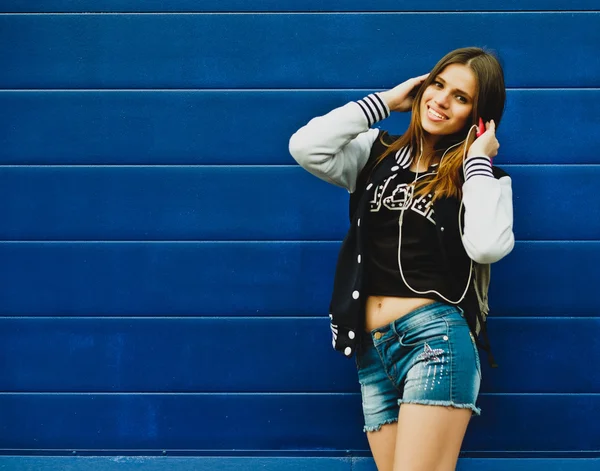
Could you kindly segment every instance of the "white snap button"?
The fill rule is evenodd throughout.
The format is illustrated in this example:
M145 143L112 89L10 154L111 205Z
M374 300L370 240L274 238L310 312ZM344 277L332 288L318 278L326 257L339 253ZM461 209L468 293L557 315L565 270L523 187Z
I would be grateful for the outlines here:
M390 169L393 171L395 171L399 170L399 166L394 166Z
M446 341L448 341L448 336L443 336L443 340Z
M366 188L366 190L370 190L373 186L373 185L371 182Z
M360 228L360 220L361 222L360 217L357 222L357 224Z
M346 356L350 356L352 352L352 351L351 347L346 347L345 351L344 349L344 353Z
M359 291L355 290L352 294L353 299L358 299L360 294L359 295Z
M361 255L358 255L357 259L359 264L361 263Z
M355 337L355 333L353 331L350 331L348 332L348 336L352 341Z

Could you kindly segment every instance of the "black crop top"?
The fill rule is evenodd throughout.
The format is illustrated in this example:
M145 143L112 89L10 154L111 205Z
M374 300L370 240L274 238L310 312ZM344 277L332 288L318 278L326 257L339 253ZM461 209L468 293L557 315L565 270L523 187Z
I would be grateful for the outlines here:
M397 166L392 168L392 173L380 185L367 188L368 212L366 219L367 249L365 281L367 295L430 298L445 301L438 294L449 296L446 280L448 276L443 265L437 235L431 194L424 196L410 196L411 186L417 174L406 169ZM419 174L419 184L435 174L435 164L425 173ZM399 247L400 219L402 211L401 247Z

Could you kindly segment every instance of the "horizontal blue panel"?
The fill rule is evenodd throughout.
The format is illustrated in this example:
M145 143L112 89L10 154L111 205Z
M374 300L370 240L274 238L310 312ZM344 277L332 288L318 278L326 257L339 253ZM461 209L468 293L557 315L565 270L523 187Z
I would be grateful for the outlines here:
M291 135L309 120L349 101L361 98L370 91L342 91L4 91L0 91L0 109L8 109L12 112L0 115L0 163L10 164L289 164L294 162L288 151L288 142ZM505 115L498 132L501 149L498 164L600 163L595 134L588 130L600 128L600 115L589 113L589 109L600 109L600 89L563 90L509 90ZM396 113L378 126L395 134L403 133L408 123L409 114Z
M17 243L0 243L0 282L2 298L0 315L131 316L294 316L327 315L339 243ZM598 316L597 281L600 277L600 242L538 242L517 244L513 253L493 266L490 299L493 316Z
M288 471L351 471L353 458L347 457L199 457L193 457L167 456L163 457L141 456L109 456L105 457L89 456L68 457L58 456L45 456L41 457L25 456L0 456L0 469L8 471L144 471L233 471L247 470L278 471L284 469Z
M4 371L0 378L0 390L11 391L178 392L329 392L357 392L357 382L354 364L332 350L329 323L324 319L216 319L67 319L50 319L20 318L0 319L0 355Z
M0 167L0 218L0 239L7 240L342 240L348 228L348 193L314 177L298 166L272 167L31 167L14 167ZM600 207L597 190L600 179L600 166L505 166L512 176L515 213L515 236L521 240L600 240Z
M246 470L279 471L283 469L287 471L377 471L373 458L344 458L340 457L316 458L286 457L176 457L120 456L102 457L92 456L74 457L52 456L35 457L29 456L0 456L0 469L8 471L114 471L138 471L142 469L146 471L233 471ZM494 458L482 459L460 458L456 471L597 471L600 467L600 459L508 459Z
M499 165L519 163L530 164L550 163L559 164L567 164L600 163L600 157L591 150L599 144L591 129L598 129L600 125L600 116L587 116L585 111L588 106L600 106L600 90L575 90L508 90L505 112L497 136L501 146L495 163Z
M514 229L516 238L523 240L600 240L600 198L598 194L598 183L600 179L600 166L527 166L505 167L513 179Z
M591 351L600 351L600 312L597 308L596 317L588 319L582 318L508 318L489 317L488 326L489 336L493 349L493 354L500 367L496 369L490 368L486 354L480 351L483 380L482 378L481 392L499 393L600 393L600 379L589 372L594 369L595 359L586 360L581 348ZM571 314L566 310L565 315Z
M34 89L155 88L383 88L427 71L449 50L469 45L487 45L499 51L505 65L507 85L511 87L595 87L599 86L600 62L591 60L600 41L599 12L557 13L464 13L302 14L198 14L112 15L96 14L74 15L0 15L0 43L12 46L0 49L0 88ZM442 41L423 41L422 31L453 31ZM554 41L549 49L547 31L554 38L568 37L570 41ZM398 49L396 57L390 51L390 47Z
M599 312L596 291L597 281L600 277L600 242L535 242L533 243L517 243L512 253L504 259L494 264L492 268L490 294L491 315L526 316L597 316Z
M598 10L598 4L593 0L573 0L567 4L560 0L505 0L500 4L487 0L456 0L450 4L444 0L429 0L425 3L415 0L399 2L392 0L380 0L374 4L361 0L347 0L342 3L332 0L255 0L251 2L244 0L171 0L145 0L141 2L134 0L104 0L100 3L95 0L29 0L25 3L21 0L4 0L0 6L0 12L212 12L256 12L309 11L447 11L473 10L477 11L544 10Z
M0 427L0 442L4 449L27 449L180 450L322 450L368 450L363 428L360 394L296 394L292 395L186 394L5 394L0 395L0 409L4 412ZM600 447L600 422L593 420L600 406L600 395L557 395L483 395L480 400L484 416L472 420L463 447L463 451L541 451L598 451Z
M1 314L6 315L227 315L305 315L317 312L324 314L327 307L326 299L333 284L332 279L338 243L283 244L259 243L226 244L202 243L57 243L44 244L1 243L0 248L0 285L2 289Z
M318 319L280 318L138 319L0 318L0 360L3 366L0 378L0 390L8 392L287 392L359 392L354 362L332 350L327 316ZM592 373L596 366L596 356L582 354L582 348L589 352L600 351L600 318L506 318L490 318L489 328L494 354L501 367L493 370L488 367L486 355L481 355L483 371L482 392L506 393L600 393L600 376Z
M316 238L341 239L348 225L348 193L317 179L300 168L290 166L281 168L235 167L0 167L0 200L7 202L0 206L0 239L83 240L158 240L178 239L205 240L311 239ZM316 206L313 197L328 202Z

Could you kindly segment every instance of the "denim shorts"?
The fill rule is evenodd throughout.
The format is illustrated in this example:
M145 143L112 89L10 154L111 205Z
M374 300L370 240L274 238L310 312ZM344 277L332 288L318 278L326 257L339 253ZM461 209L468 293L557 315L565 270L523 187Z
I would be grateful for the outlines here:
M480 409L475 406L481 379L481 368L475 340L459 307L436 302L414 310L388 325L364 334L357 352L356 359L361 390L366 432L379 430L383 424L397 422L400 404L407 403L471 409L475 415L480 415Z

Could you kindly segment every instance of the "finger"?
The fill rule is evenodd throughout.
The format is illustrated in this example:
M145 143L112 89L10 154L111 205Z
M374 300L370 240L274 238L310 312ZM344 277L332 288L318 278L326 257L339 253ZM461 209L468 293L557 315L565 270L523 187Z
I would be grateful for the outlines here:
M424 74L424 75L416 77L409 79L405 82L399 86L399 91L401 86L403 90L407 90L403 87L410 87L408 92L409 96L415 96L417 93L419 88L423 83L429 74Z
M426 78L431 74L427 73L417 77L413 78L413 81L417 84L421 83L426 80Z
M486 122L486 132L490 130L492 134L495 134L495 124L493 120L489 120L491 121Z

